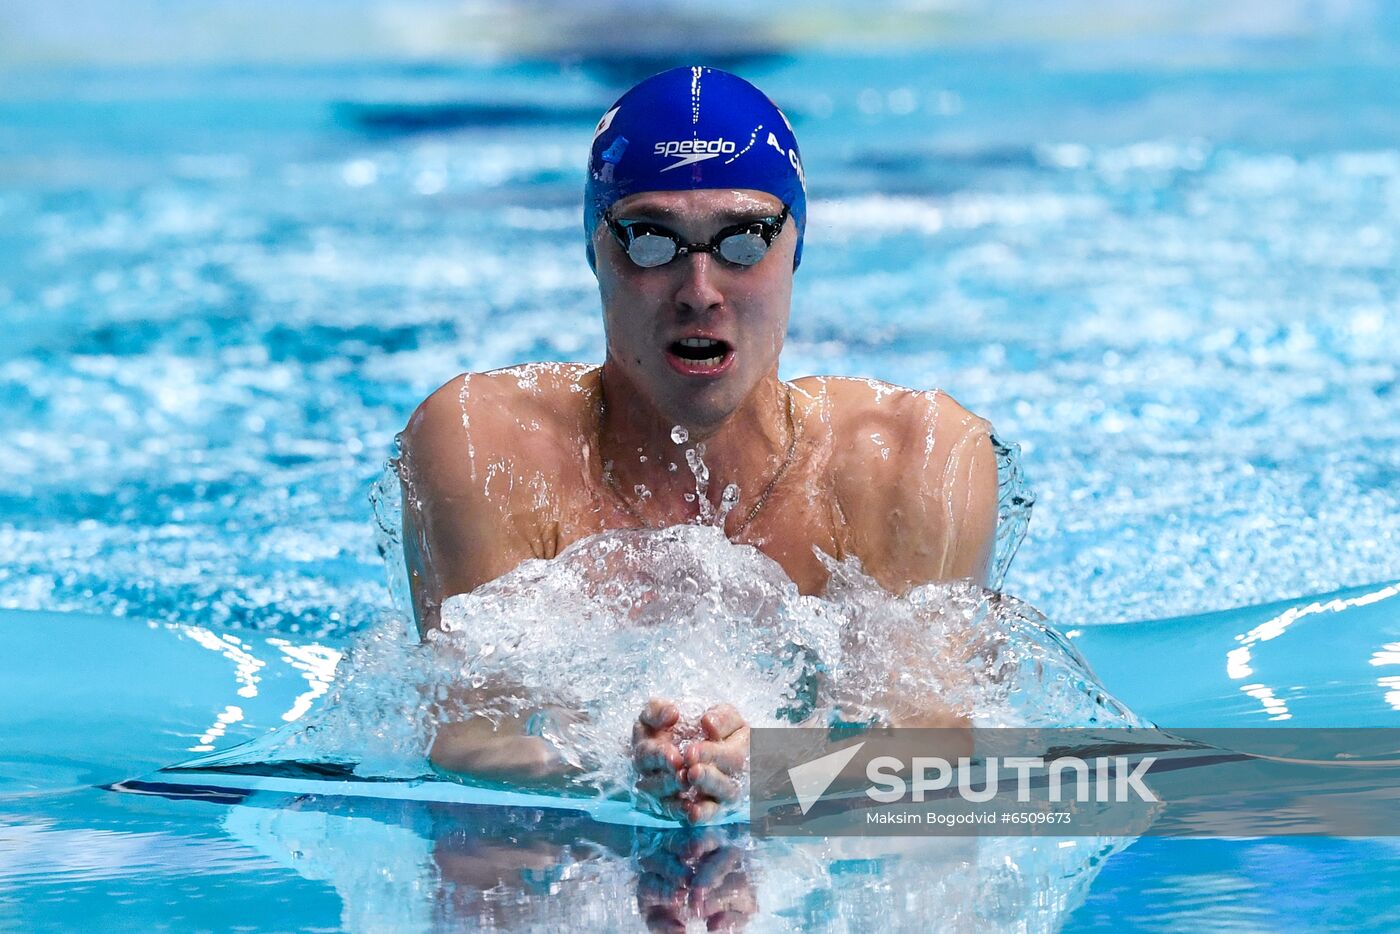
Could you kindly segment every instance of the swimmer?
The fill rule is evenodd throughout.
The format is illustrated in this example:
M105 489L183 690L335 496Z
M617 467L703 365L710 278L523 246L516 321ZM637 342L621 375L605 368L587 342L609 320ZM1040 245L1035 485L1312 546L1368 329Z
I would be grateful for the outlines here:
M857 556L867 574L895 593L926 582L967 578L987 584L997 519L997 466L988 424L939 391L910 390L874 380L812 376L783 383L777 375L807 218L805 180L797 141L785 117L761 91L737 76L710 68L687 66L652 76L629 90L599 119L591 146L584 206L585 251L598 281L606 340L603 365L537 364L455 377L421 404L402 435L405 554L420 631L437 627L441 603L505 574L529 558L549 559L577 540L611 529L664 527L710 517L735 542L754 546L777 562L805 594L820 594L828 577L813 548L838 558ZM739 796L749 730L743 712L721 703L694 724L683 723L675 703L657 697L638 716L632 739L638 788L670 816L701 823ZM439 769L507 779L544 780L564 768L546 739L526 734L523 718L494 727L482 719L442 726L430 756ZM934 706L901 725L949 726L949 714ZM708 483L699 484L683 451L701 447ZM725 512L724 490L737 487L738 503Z

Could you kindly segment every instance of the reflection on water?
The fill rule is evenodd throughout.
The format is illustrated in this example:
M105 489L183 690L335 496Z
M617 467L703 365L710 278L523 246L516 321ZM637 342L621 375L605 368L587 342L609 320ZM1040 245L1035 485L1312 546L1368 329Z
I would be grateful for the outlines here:
M805 930L813 928L984 930L989 927L1052 932L1081 901L1104 860L1127 843L1117 839L913 838L754 841L742 827L707 827L665 832L607 825L550 811L268 795L254 795L226 813L222 825L236 839L309 878L331 884L343 899L342 925L351 930L499 929L678 930L695 921L710 929Z
M68 884L132 876L169 874L173 868L196 864L209 874L243 873L268 866L268 859L232 840L193 837L165 831L115 832L111 830L65 827L57 821L8 810L0 811L0 881L8 886L28 880L60 879Z

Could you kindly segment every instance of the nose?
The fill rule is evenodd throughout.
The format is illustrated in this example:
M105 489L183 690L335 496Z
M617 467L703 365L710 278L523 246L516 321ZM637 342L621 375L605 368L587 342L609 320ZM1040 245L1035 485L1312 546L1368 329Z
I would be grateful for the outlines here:
M718 287L714 259L709 253L695 252L674 260L681 268L680 277L674 297L677 306L684 311L699 313L716 309L724 302L724 296Z

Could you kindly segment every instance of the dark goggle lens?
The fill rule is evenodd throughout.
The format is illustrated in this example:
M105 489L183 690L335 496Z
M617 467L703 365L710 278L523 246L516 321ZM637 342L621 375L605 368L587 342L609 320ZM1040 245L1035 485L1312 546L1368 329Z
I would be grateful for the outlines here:
M766 255L769 245L760 233L754 230L727 236L719 242L718 251L721 257L731 263L744 266L751 266L756 264Z
M763 259L789 214L787 205L777 219L768 219L730 228L708 243L686 244L675 234L648 224L618 221L608 215L607 220L616 238L623 246L632 262L642 268L652 268L667 264L682 252L716 252L725 262L746 267L753 266Z
M677 253L677 245L674 240L655 233L643 233L632 238L627 246L627 252L632 261L640 267L648 268L663 265L671 261Z

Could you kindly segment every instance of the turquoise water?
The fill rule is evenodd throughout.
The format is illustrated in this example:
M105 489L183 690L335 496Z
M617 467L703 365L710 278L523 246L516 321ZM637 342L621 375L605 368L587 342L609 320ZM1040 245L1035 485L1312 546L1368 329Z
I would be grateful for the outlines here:
M342 812L302 801L229 805L117 795L94 788L260 734L319 703L335 656L390 605L365 494L413 404L454 373L537 359L599 360L602 332L578 231L582 160L595 116L650 61L516 56L404 64L405 55L226 64L191 54L56 64L54 55L11 58L0 87L0 427L7 442L0 478L0 926L213 929L638 922L637 894L666 888L674 837L604 838L594 828L477 814ZM1400 26L1382 5L1342 5L1317 17L1270 4L1230 17L1137 28L1081 21L1088 39L1045 39L1022 27L874 54L830 41L786 41L731 61L786 107L802 141L813 206L783 372L863 375L946 390L1020 444L1040 501L1007 586L1073 635L1108 687L1143 716L1181 725L1396 725L1400 615L1384 584L1400 577L1400 448L1395 420L1400 302ZM778 853L730 838L703 843L734 864L735 903L756 899L759 930L833 922L853 929L900 928L896 897L938 878L965 895L998 864L1025 871L985 901L998 927L1394 928L1397 851L1388 840L1120 841L1063 866L1044 852ZM1228 653L1250 648L1247 676Z
M1031 930L1122 928L1174 930L1394 929L1400 852L1394 839L1079 840L1067 851L1055 840L939 840L882 850L889 840L756 842L735 827L700 835L619 828L556 812L264 794L245 799L174 800L95 789L189 758L210 738L219 749L261 735L314 700L345 642L70 614L15 611L0 616L0 637L13 664L0 690L0 924L22 931L95 924L103 929L430 929L440 927L640 927L638 903L659 891L686 890L687 871L666 855L693 846L718 854L730 889L752 897L755 930L787 930L826 926L871 930L941 922ZM1241 688L1252 682L1278 686L1297 725L1391 725L1397 701L1370 660L1379 644L1400 642L1400 589L1389 586L1175 620L1093 628L1076 637L1109 688L1144 716L1171 723L1258 727L1272 715ZM1283 629L1255 653L1249 682L1229 676L1224 659L1239 638L1271 623ZM211 738L230 706L241 714Z

